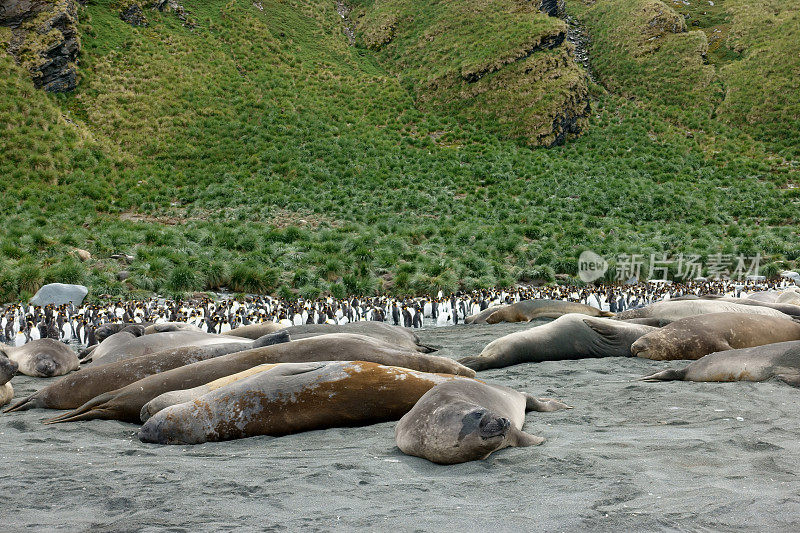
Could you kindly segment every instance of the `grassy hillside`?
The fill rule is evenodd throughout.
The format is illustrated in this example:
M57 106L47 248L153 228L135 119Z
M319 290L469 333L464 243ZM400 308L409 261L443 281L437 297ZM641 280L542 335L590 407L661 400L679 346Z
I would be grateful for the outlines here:
M659 114L693 128L715 129L719 121L733 126L763 142L777 153L789 159L797 159L800 154L800 10L800 4L784 0L757 2L742 0L696 1L667 0L581 0L567 3L570 12L586 24L593 41L592 51L593 65L607 89L662 107Z
M77 91L57 96L40 92L8 57L0 57L0 146L0 222L0 301L26 297L45 281L77 281L91 284L93 295L143 295L155 291L172 293L217 288L307 296L385 291L401 294L495 285L576 272L576 256L586 247L604 254L631 252L758 252L790 263L800 258L796 164L775 156L773 144L763 144L733 120L718 121L712 109L726 88L697 63L706 86L650 106L648 92L631 85L624 70L608 91L595 85L589 126L583 136L553 149L530 148L495 113L491 100L464 98L454 84L433 92L419 83L425 63L443 80L488 61L473 54L447 65L448 48L415 48L421 29L397 31L397 39L374 51L359 33L357 46L349 46L333 2L318 0L211 0L183 2L195 27L185 27L175 14L145 10L150 25L136 28L119 20L119 4L98 0L80 9L82 50ZM593 47L602 81L615 62L602 58L603 36L598 34ZM536 15L530 22L513 14L511 28L562 24ZM665 82L655 72L648 79L668 92L681 76L668 69ZM676 42L659 49L688 54L699 38L690 34L690 43ZM70 257L75 247L90 250L94 259L84 264ZM131 266L109 258L117 251L135 255ZM509 37L509 48L496 48L499 59L520 43ZM692 94L699 95L697 105L683 105ZM130 273L128 281L117 281L121 269ZM366 17L374 5L359 4ZM590 30L593 14L583 10ZM397 5L410 12L411 1ZM757 38L740 33L749 44Z

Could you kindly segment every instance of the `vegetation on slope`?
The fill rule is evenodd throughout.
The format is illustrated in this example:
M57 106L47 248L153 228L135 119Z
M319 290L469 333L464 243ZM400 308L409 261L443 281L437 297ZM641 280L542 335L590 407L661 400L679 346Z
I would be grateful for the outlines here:
M419 95L404 77L388 69L384 52L349 46L333 4L323 0L213 0L184 2L195 27L185 27L174 14L147 11L147 27L133 27L120 20L115 2L99 0L79 9L83 49L76 92L57 96L35 90L28 76L7 57L0 58L0 146L0 223L0 300L24 298L46 281L85 281L95 297L173 293L225 287L235 291L303 295L389 292L404 294L498 285L575 273L577 255L587 247L601 254L671 252L766 254L772 260L796 261L800 256L794 169L736 127L714 120L701 104L693 119L702 128L675 121L675 113L597 88L587 133L559 148L533 149L504 135L489 116L469 122L446 107L418 105ZM75 247L89 250L94 258L86 264L70 257ZM119 251L135 256L130 266L109 257ZM116 275L123 270L131 275L125 282Z
M532 145L560 144L585 128L589 109L585 73L572 61L571 46L566 40L566 22L538 11L534 3L517 0L439 0L427 2L410 2L406 0L363 0L352 15L357 25L357 42L373 52L387 70L396 74L423 108L462 116L502 136L521 138Z

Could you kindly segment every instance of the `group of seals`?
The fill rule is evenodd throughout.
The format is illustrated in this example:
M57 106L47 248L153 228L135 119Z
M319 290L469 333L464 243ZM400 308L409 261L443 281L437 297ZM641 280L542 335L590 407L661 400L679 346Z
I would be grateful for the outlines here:
M262 435L280 436L305 431L335 427L363 425L399 419L415 405L422 395L436 385L451 379L468 379L451 375L420 372L404 368L360 361L321 362L267 365L262 370L206 393L190 401L167 407L157 412L144 423L139 432L140 441L162 444L193 444Z
M34 377L52 377L64 375L78 368L79 364L77 356L69 347L58 341L48 338L42 338L30 342L18 347L13 347L5 345L0 345L0 357L6 357L18 365L18 371L23 374Z
M546 398L537 398L506 387L491 385L474 380L459 380L439 384L424 394L409 412L401 418L395 429L396 445L406 454L421 457L440 464L452 464L487 458L494 451L511 446L531 446L541 444L545 439L521 431L525 418L525 412L531 410L546 412L570 408L559 401Z
M98 395L72 411L49 420L49 423L66 422L99 418L138 422L143 405L164 392L192 388L235 373L266 363L361 360L422 371L462 375L470 377L474 376L474 371L450 359L431 355L389 344L374 338L361 335L340 333L317 336L220 356L145 377L124 387Z
M736 302L701 299L677 299L660 301L641 308L628 310L616 314L615 318L623 320L634 318L654 318L669 321L673 321L692 316L714 313L733 312L751 314L760 314L778 318L791 319L789 315L772 308L755 305L749 305Z
M201 361L245 350L289 341L289 336L283 331L262 337L251 344L235 342L202 346L184 346L137 357L122 360L112 363L85 368L43 388L9 408L6 412L25 410L33 408L64 409L75 409L98 395L123 387L148 376Z

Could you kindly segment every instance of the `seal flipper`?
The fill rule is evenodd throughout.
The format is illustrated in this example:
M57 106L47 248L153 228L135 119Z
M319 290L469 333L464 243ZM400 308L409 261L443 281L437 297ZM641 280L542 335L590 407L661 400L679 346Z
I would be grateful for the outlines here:
M537 398L525 392L526 400L526 411L551 412L564 409L572 409L573 407L554 399L548 398Z
M18 402L4 410L3 413L6 413L26 410L38 407L40 406L33 402L38 399L37 397L39 393L37 392Z
M791 386L796 387L800 387L800 375L780 374L776 374L775 378Z
M663 381L684 380L687 372L687 369L676 370L678 369L667 369L645 377L639 378L638 381L656 382Z
M508 445L514 447L524 447L535 446L543 443L547 439L524 432L523 431L514 429L509 435L508 441Z
M45 420L44 424L51 424L63 422L68 422L80 420L86 420L94 418L103 418L94 414L103 410L97 407L116 397L116 390L95 397L76 409L55 417Z
M457 360L458 363L471 369L477 371L485 370L491 368L492 368L491 359L487 357L477 356L468 356Z

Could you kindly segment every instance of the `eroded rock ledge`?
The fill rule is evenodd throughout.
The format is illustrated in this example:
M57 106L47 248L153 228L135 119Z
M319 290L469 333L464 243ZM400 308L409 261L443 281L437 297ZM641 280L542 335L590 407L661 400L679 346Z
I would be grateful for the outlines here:
M10 29L3 36L3 45L19 64L29 71L36 87L52 92L61 92L73 90L77 83L77 58L80 48L80 42L76 26L77 6L76 0L4 0L0 8L0 25Z

